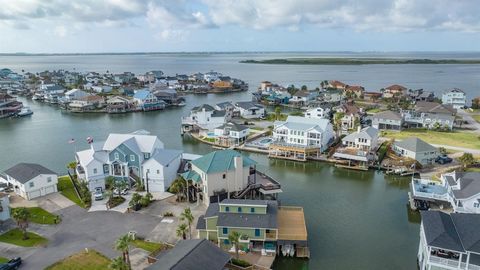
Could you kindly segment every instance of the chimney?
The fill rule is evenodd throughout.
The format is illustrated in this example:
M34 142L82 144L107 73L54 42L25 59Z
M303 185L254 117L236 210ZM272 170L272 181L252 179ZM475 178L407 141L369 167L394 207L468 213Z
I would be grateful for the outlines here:
M244 183L243 170L243 159L241 154L238 154L240 155L234 157L235 175L235 181L234 186L235 184L235 190L242 189L245 187L246 183Z

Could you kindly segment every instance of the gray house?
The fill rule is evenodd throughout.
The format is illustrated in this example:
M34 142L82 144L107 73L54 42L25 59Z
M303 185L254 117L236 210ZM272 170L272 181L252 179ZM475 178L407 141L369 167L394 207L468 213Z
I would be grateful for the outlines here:
M434 102L419 101L415 105L414 109L410 110L403 110L402 115L407 126L412 127L425 128L430 129L439 128L452 130L454 123L455 119L456 111L451 105L447 105Z
M372 116L372 127L373 127L380 130L395 130L399 131L402 129L403 123L403 118L399 113L391 111L384 111L376 114Z
M191 239L189 240L183 240L177 243L173 249L163 253L156 257L157 261L150 266L145 269L147 270L203 270L207 269L212 270L224 270L226 265L230 261L231 256L209 241L205 239Z
M399 156L406 157L417 160L420 164L424 165L433 163L435 159L439 154L438 149L431 145L418 138L414 137L410 137L405 139L401 141L395 142L393 145L393 149Z

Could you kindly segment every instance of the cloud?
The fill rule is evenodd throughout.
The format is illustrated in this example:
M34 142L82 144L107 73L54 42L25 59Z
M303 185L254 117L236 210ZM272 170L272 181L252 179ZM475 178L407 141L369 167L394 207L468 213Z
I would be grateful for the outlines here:
M62 38L66 36L67 34L67 30L65 26L56 26L54 30L55 37L56 36L60 37Z

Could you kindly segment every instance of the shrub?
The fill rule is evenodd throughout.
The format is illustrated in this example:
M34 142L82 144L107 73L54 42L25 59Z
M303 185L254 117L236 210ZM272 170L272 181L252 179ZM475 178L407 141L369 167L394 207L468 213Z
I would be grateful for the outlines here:
M109 208L113 208L123 203L124 201L125 203L125 198L121 196L114 196L109 199L107 203Z
M172 212L168 211L164 213L163 216L166 217L173 217L174 215Z
M232 258L231 260L232 264L242 267L248 267L252 265L249 262L239 259Z

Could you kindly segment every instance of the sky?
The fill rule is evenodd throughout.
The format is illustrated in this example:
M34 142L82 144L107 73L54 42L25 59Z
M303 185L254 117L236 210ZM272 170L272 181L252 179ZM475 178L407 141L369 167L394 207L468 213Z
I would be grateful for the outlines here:
M480 0L199 0L195 1L183 0L0 0L0 53L86 53L113 52L244 51L434 51L478 51L480 47Z

